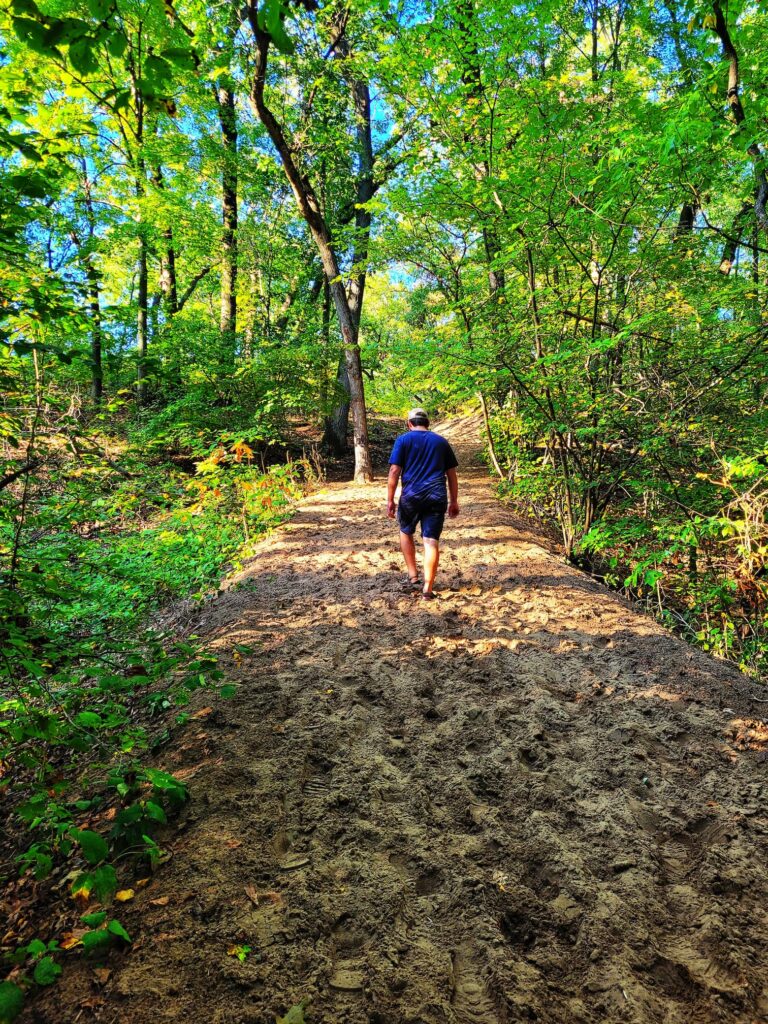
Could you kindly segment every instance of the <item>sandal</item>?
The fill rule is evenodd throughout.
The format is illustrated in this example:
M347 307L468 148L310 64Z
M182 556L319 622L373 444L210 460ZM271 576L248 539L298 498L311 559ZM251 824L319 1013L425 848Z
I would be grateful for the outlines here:
M421 598L424 600L434 600L436 596L434 592L430 591L421 591Z
M406 590L415 590L421 587L421 580L418 575L414 577L408 577L407 581L403 583L403 588Z

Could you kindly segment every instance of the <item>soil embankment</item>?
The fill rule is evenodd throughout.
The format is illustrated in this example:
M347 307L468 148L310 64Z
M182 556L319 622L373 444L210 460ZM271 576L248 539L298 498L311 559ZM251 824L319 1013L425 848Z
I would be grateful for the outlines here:
M462 516L446 527L439 599L429 604L403 591L396 528L384 516L383 483L371 488L336 483L305 500L289 526L269 538L198 624L239 686L236 698L201 713L164 759L163 766L187 776L194 794L181 830L167 840L172 857L120 915L136 940L132 951L114 958L106 984L84 968L67 981L24 1019L69 1022L267 1024L308 996L307 1024L433 1024L750 1022L768 1020L768 826L765 783L768 737L757 687L728 667L687 647L605 589L563 564L493 499L466 422L445 429L461 450ZM242 963L230 951L236 946L251 947Z

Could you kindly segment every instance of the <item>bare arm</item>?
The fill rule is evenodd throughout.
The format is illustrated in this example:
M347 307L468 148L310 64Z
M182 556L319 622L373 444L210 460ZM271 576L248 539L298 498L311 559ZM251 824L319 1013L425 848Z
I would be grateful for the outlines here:
M458 478L456 469L453 468L446 471L449 494L448 514L450 518L454 518L459 515L458 494Z
M387 514L389 518L395 518L395 494L402 470L402 467L392 464L389 470L387 488Z

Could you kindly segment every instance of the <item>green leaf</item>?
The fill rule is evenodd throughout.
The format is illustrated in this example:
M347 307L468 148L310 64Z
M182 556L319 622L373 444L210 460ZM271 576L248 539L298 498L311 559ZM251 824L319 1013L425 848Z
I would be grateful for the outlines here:
M41 23L27 18L12 18L13 28L17 36L34 51L46 55L55 52L55 47L51 47L47 40L47 30Z
M88 8L92 16L99 21L105 21L108 17L114 8L114 0L88 0Z
M110 55L119 58L124 54L127 48L127 40L124 34L117 32L113 32L108 35L105 40L106 48ZM118 96L125 95L127 98L123 106L127 105L129 94L118 94Z
M194 54L189 50L179 47L171 47L163 50L161 55L165 60L169 61L180 68L188 70L194 70L197 66Z
M117 888L117 878L115 870L113 866L108 864L103 864L92 874L93 882L93 892L100 901L104 901L111 898Z
M83 75L88 75L97 71L99 66L97 57L93 51L93 41L88 38L80 38L71 44L69 48L69 56L71 64L76 71Z
M119 921L113 918L108 925L108 929L110 933L121 938L126 942L130 944L132 941L128 933Z
M86 711L82 711L75 718L75 723L83 728L99 728L103 723L103 719L98 713Z
M85 933L82 937L82 941L84 949L87 953L108 946L112 941L112 934L106 929L98 929Z
M172 77L172 70L171 66L168 62L158 55L149 55L144 62L143 75L145 87L151 90L163 90Z
M30 15L34 18L40 17L40 12L38 7L34 0L11 0L10 8L15 15Z
M44 986L54 983L56 979L62 972L61 966L54 961L52 957L46 956L39 961L35 967L33 974L33 978L37 984Z
M72 830L69 835L80 847L86 860L89 864L94 865L105 859L108 854L109 850L107 842L98 833L88 830Z
M158 804L152 801L147 801L145 805L145 810L148 817L162 824L167 823L167 817L162 807Z
M295 46L285 31L283 22L286 12L281 0L266 0L265 9L265 15L266 29L271 37L273 42L279 51L284 54L293 54Z
M24 996L22 990L17 986L10 982L5 981L0 984L0 1024L10 1024L18 1016L22 1009L24 1000Z
M39 851L35 856L35 861L34 876L36 880L41 880L46 878L51 872L53 865L53 859L51 855Z
M226 684L221 687L219 692L221 697L224 699L230 699L236 694L237 690L237 686L233 684Z
M49 19L49 25L46 32L46 41L53 50L59 43L72 44L89 35L89 25L78 18L63 18L61 19Z
M98 928L106 919L107 915L107 911L99 911L82 915L80 920L90 928Z

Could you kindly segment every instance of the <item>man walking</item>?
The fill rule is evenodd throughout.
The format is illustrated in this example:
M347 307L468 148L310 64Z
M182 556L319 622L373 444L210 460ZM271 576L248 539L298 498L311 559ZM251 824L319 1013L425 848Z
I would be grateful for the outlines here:
M400 531L400 546L408 572L410 585L415 589L421 585L416 560L414 533L419 521L424 547L424 575L422 599L434 599L433 586L439 562L439 540L443 527L446 511L451 519L459 514L458 497L457 460L448 440L429 430L429 418L423 409L417 408L410 411L407 418L408 432L397 437L391 454L388 481L387 513L390 518L396 518L395 493L402 475L402 487L397 512Z

